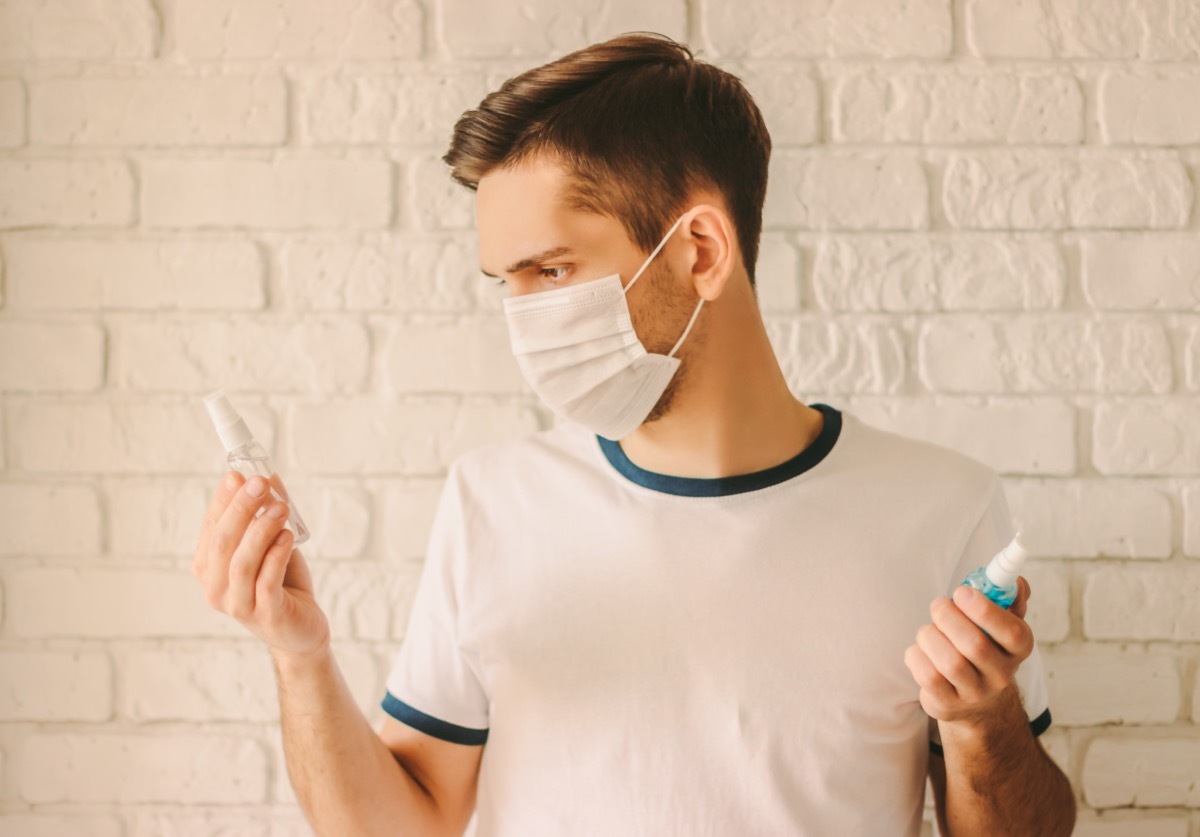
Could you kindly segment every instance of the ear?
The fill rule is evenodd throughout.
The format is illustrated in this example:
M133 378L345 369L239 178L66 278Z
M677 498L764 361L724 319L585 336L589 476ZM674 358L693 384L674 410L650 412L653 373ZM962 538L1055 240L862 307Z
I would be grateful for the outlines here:
M681 225L682 253L677 257L683 262L679 266L689 277L698 294L707 302L714 300L724 291L730 277L741 261L733 225L726 212L717 205L702 203L689 210Z

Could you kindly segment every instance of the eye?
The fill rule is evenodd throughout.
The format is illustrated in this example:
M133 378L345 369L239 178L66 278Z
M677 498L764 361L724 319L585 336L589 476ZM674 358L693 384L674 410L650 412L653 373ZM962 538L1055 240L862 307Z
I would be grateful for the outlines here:
M549 267L539 268L538 275L553 280L561 279L565 274L568 268L560 266L558 267ZM561 271L563 272L553 276L548 276L547 273L554 271Z

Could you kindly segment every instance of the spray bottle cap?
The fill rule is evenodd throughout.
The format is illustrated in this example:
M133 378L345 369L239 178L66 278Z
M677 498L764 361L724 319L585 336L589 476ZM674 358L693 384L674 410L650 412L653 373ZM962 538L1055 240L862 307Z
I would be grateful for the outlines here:
M228 453L250 441L253 437L244 421L233 407L224 391L219 389L206 396L204 401L217 432Z
M1021 532L1017 531L1013 538L987 565L985 572L990 581L1000 587L1006 588L1014 586L1029 553L1021 539Z

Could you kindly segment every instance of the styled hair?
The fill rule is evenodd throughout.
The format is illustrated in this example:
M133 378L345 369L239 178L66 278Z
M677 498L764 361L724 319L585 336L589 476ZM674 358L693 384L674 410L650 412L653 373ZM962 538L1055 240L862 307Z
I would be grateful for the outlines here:
M657 33L636 32L592 45L510 78L457 120L449 149L442 159L452 168L451 179L474 191L485 174L542 155L558 161L568 173L568 207L611 217L620 221L632 241L645 251L651 251L686 205L693 189L710 189L723 197L733 222L747 275L753 288L771 148L770 136L759 109L738 77L709 63L695 60L689 47Z

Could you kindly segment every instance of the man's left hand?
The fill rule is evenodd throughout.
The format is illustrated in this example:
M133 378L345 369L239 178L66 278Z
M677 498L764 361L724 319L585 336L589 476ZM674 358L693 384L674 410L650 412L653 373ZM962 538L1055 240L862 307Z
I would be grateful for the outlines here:
M930 607L932 622L917 630L916 643L906 648L904 660L920 688L920 702L926 713L941 722L973 724L986 718L995 703L1012 684L1018 667L1032 652L1034 641L1032 631L1024 618L1031 589L1025 577L1018 577L1018 596L1008 610L1002 609L981 593L965 586L956 588L953 600L942 595L933 600Z

